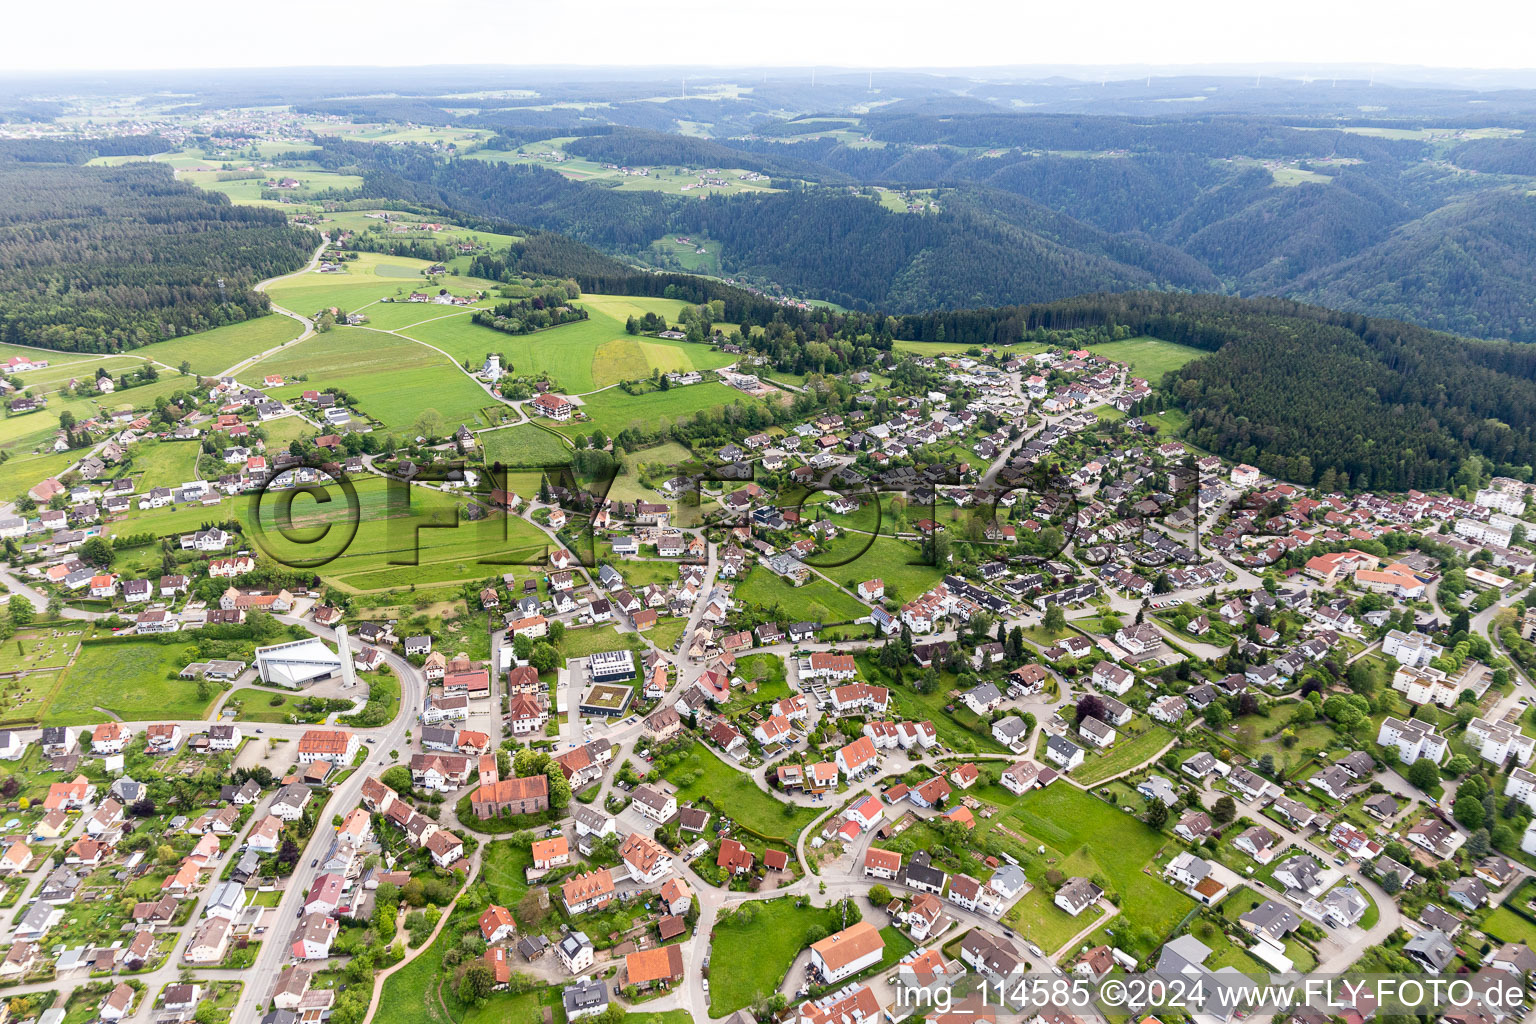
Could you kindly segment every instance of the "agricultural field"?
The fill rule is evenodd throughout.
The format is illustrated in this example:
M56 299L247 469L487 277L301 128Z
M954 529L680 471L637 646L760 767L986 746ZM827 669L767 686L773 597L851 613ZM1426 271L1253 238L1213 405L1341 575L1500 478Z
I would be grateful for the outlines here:
M633 425L648 433L658 429L663 425L690 418L697 412L740 402L744 404L756 401L736 390L715 381L665 391L656 391L636 396L614 388L586 397L581 410L588 418L583 421L573 420L552 425L568 436L590 433L596 426L611 437Z
M492 162L527 163L553 170L572 180L611 182L615 188L625 191L652 191L678 195L700 197L711 194L735 195L775 191L766 179L748 180L757 176L743 169L716 168L711 180L721 180L724 184L700 184L702 169L668 165L647 167L648 174L626 174L597 162L565 154L562 148L572 138L556 138L527 144L515 150L482 149L466 155L470 158ZM563 159L552 159L551 154L559 154Z
M249 536L262 538L276 553L300 561L340 552L319 571L348 589L367 591L422 584L481 579L502 572L501 560L521 565L543 557L546 540L526 519L495 517L475 522L457 520L457 508L466 498L421 487L391 491L384 478L369 476L356 481L358 522L355 537L347 544L348 504L337 495L323 505L302 494L294 501L291 545L273 529L271 502L262 505L263 531L251 526L252 506L241 510ZM311 541L316 532L329 526L336 534Z
M588 295L574 303L588 309L590 318L526 335L513 335L472 323L467 316L439 319L403 330L405 334L442 350L461 364L481 365L487 352L500 352L506 357L503 364L518 375L548 374L566 394L584 394L622 381L648 377L655 368L663 372L712 369L730 365L735 358L710 346L630 335L625 330L626 317L652 311L673 317L682 303L675 300L641 299L624 296ZM370 317L378 306L367 310Z
M387 211L350 210L329 212L320 220L319 227L323 230L340 229L403 240L429 239L444 243L470 242L482 244L492 248L502 248L522 240L520 236L466 228L429 219L415 214ZM428 224L438 224L438 230L432 230ZM387 214L390 220L385 222L380 214Z
M176 178L207 190L222 193L238 204L282 208L305 203L313 193L361 189L363 182L362 177L315 168L311 169L287 168L276 168L270 171L258 171L252 176L220 181L223 171L178 170ZM293 178L300 183L299 187L283 194L287 202L264 198L265 182L270 178Z
M972 349L983 347L972 343L938 342L930 342L910 340L894 340L893 351L904 353L913 353L928 356L961 355ZM987 346L1000 354L1013 357L1020 357L1034 354L1045 350L1046 346L1029 343L1019 343L1011 345Z
M489 431L477 435L481 443L485 466L500 464L510 467L540 467L550 465L567 465L570 460L571 449L561 436L532 423L523 423L508 427Z
M1139 337L1125 340L1090 345L1088 350L1103 357L1127 363L1133 375L1144 378L1154 385L1160 381L1165 373L1175 370L1192 360L1210 354L1201 349L1149 337Z
M690 273L717 275L721 273L720 257L723 247L719 242L697 239L686 242L679 241L676 236L669 235L652 242L649 249L657 258L658 265L679 268Z
M220 694L216 685L206 699L198 698L198 682L173 678L195 655L195 649L189 645L150 640L83 645L72 667L56 676L58 681L41 716L44 725L81 725L99 723L107 710L126 722L165 719L193 720L202 718Z
M305 315L333 306L344 312L364 311L371 318L384 298L403 302L412 291L429 291L429 282L423 272L431 266L428 261L364 252L354 261L346 261L344 273L323 274L316 271L289 276L273 284L267 291L275 303ZM500 287L494 282L443 275L437 288L447 288L453 295L470 296L479 291ZM469 316L459 307L417 303L409 305L445 316Z
M482 386L430 349L386 332L356 327L316 336L251 365L240 376L258 382L264 375L279 374L294 382L268 392L281 401L294 401L305 390L336 386L356 397L359 411L379 421L387 431L402 431L413 428L424 413L435 410L447 432L462 422L473 428L486 425L479 410L492 402Z
M193 373L204 376L217 376L244 360L297 338L303 331L303 326L290 317L275 313L263 317L163 342L158 342L133 351L135 355L142 355L175 370L184 362L188 362Z

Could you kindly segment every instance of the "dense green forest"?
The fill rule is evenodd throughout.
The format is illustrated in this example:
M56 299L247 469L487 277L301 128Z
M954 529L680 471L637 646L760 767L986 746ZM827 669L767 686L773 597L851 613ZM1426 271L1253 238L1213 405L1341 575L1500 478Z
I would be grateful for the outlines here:
M262 315L269 309L266 297L250 289L258 280L303 266L318 239L312 232L290 227L282 212L232 205L225 196L175 182L170 167L142 162L115 168L87 168L72 165L0 162L0 341L74 351L113 352Z

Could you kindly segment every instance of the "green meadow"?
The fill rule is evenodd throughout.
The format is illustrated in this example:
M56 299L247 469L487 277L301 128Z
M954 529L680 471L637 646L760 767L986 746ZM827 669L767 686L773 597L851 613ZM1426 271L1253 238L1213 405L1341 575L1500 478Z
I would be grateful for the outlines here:
M494 401L480 385L432 350L396 335L363 327L337 329L286 348L244 370L241 378L258 383L265 374L281 374L294 383L269 391L276 398L290 402L307 390L336 386L356 397L359 410L379 421L389 431L409 430L427 410L435 410L450 429L460 423L483 427L480 410Z
M1089 350L1097 355L1127 363L1133 374L1155 384L1160 381L1165 373L1178 369L1191 360L1209 354L1202 349L1143 336L1119 341L1090 345Z
M521 376L548 374L565 393L582 394L623 381L646 377L656 368L663 372L714 369L732 364L733 357L710 346L626 334L625 318L652 310L673 317L682 303L671 300L648 300L617 296L584 296L577 304L589 309L589 319L526 335L512 335L472 323L468 316L438 319L402 330L406 335L439 348L461 363L478 366L489 352L502 352L514 373Z

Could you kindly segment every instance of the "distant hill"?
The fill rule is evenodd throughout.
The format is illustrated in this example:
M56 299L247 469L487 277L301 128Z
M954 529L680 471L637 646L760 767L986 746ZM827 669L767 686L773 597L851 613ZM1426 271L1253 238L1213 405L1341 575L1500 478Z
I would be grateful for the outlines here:
M1536 253L1536 196L1521 187L1486 193L1436 211L1400 227L1381 242L1357 254L1299 279L1288 291L1299 298L1323 305L1394 317L1448 331L1476 335L1497 324L1501 333L1517 340L1536 341L1536 307L1533 303L1532 253Z

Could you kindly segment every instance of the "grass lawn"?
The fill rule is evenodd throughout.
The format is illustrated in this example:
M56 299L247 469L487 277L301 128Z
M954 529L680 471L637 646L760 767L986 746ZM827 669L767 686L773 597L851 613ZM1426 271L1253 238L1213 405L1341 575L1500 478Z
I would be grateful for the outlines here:
M639 641L634 633L619 634L613 626L591 626L578 629L567 629L558 650L565 659L578 659L595 653L630 648Z
M867 616L868 610L864 604L825 580L814 577L804 585L796 588L761 565L753 568L738 586L733 596L739 603L767 611L778 608L783 614L769 612L782 621L808 620L826 623L851 621Z
M886 535L875 537L865 534L846 533L830 542L806 560L826 576L847 586L850 579L855 583L877 578L884 580L887 599L904 602L915 598L941 581L944 573L939 567L924 562L918 545L888 535L893 527L887 519L881 528Z
M533 423L521 423L512 426L490 431L478 435L482 445L484 463L489 466L499 463L509 467L541 467L550 465L565 466L570 464L572 450L561 436Z
M1173 739L1172 733L1158 725L1139 735L1129 739L1121 738L1104 757L1091 758L1073 776L1081 785L1090 786L1102 779L1124 772L1149 760Z
M646 635L652 644L664 650L670 650L687 629L688 619L681 617L659 618L656 626L647 631Z
M730 969L713 971L711 976L710 1015L715 1018L723 1017L777 991L799 952L810 944L812 934L819 932L819 937L837 931L840 922L830 909L796 905L792 898L748 902L733 918L721 917L711 935L712 963L730 965Z
M507 840L498 840L486 843L482 856L482 876L490 891L492 899L499 905L515 908L529 889L524 875L532 863L530 851Z
M44 479L60 475L81 457L80 452L50 453L38 455L25 454L18 450L13 450L11 457L0 464L0 499L13 500Z
M953 673L941 673L938 685L929 694L918 693L905 683L897 683L867 655L857 655L859 678L872 684L888 686L895 710L901 717L918 721L931 720L942 743L960 753L1007 753L1006 749L992 738L990 729L974 730L944 709L956 682ZM957 704L957 711L971 712Z
M463 930L451 923L445 926L431 946L417 952L411 961L387 979L382 990L379 1010L373 1019L380 1024L456 1024L456 1020L444 1004L444 999L452 999L450 986L441 986L444 954L459 943ZM473 920L468 920L465 924L473 926Z
M232 708L237 701L241 708L236 716L236 721L266 723L286 723L300 696L295 694L255 687L240 687L232 692L225 708ZM283 698L281 703L274 706L271 702L274 697Z
M197 682L170 678L194 658L195 649L179 643L162 644L155 640L84 645L74 664L63 675L42 718L45 725L81 725L101 722L103 715L96 707L106 708L125 721L173 719L184 720L201 719L220 692L214 685L207 700L197 698Z
M1311 722L1294 727L1297 738L1296 744L1290 748L1283 747L1279 740L1279 731L1291 726L1291 721L1299 707L1299 702L1287 701L1275 706L1268 717L1254 715L1238 717L1220 734L1222 742L1230 744L1251 758L1261 757L1265 752L1274 754L1277 762L1283 760L1282 755L1289 753L1294 762L1300 762L1307 754L1318 752L1339 739L1339 735L1320 715Z
M1230 940L1219 926L1210 920L1200 919L1193 922L1190 928L1190 934L1212 949L1212 954L1204 964L1213 971L1224 967L1231 967L1245 974L1265 976L1269 969L1243 948Z
M623 469L610 485L609 498L616 501L656 500L659 492L642 482L642 476L647 476L643 467L652 466L659 467L654 482L661 482L671 475L673 468L688 462L694 458L693 453L677 442L667 442L659 445L626 454L623 460Z
M610 559L609 564L621 573L627 586L636 590L652 583L665 585L679 578L679 562L672 560L626 560Z
M1053 852L1058 867L1065 875L1095 873L1109 881L1112 900L1122 911L1114 923L1118 943L1138 957L1148 955L1194 903L1159 878L1142 873L1164 844L1165 838L1133 817L1071 786L1056 785L1024 795L1003 824L1015 833L1026 833Z
M1529 945L1536 944L1536 924L1520 916L1503 905L1490 912L1481 925L1483 931L1505 942L1519 942Z
M678 786L677 798L680 804L707 798L723 815L764 836L791 839L817 815L818 811L785 803L764 792L745 774L727 765L697 741L686 759L667 770L664 777Z
M1147 379L1152 385L1160 382L1164 374L1177 369L1193 359L1210 354L1204 350L1145 336L1125 340L1091 345L1089 350L1103 357L1127 363L1130 367L1133 375Z
M565 1020L561 987L549 986L517 994L506 992L494 993L486 999L483 1006L463 1007L462 1015L457 1017L457 1024L508 1024L542 1021L546 1009L557 1024Z
M1074 918L1053 904L1051 894L1042 887L1037 887L1020 899L1003 917L1002 922L1025 936L1048 954L1052 954L1079 933L1101 918L1105 912L1099 907L1090 908Z

